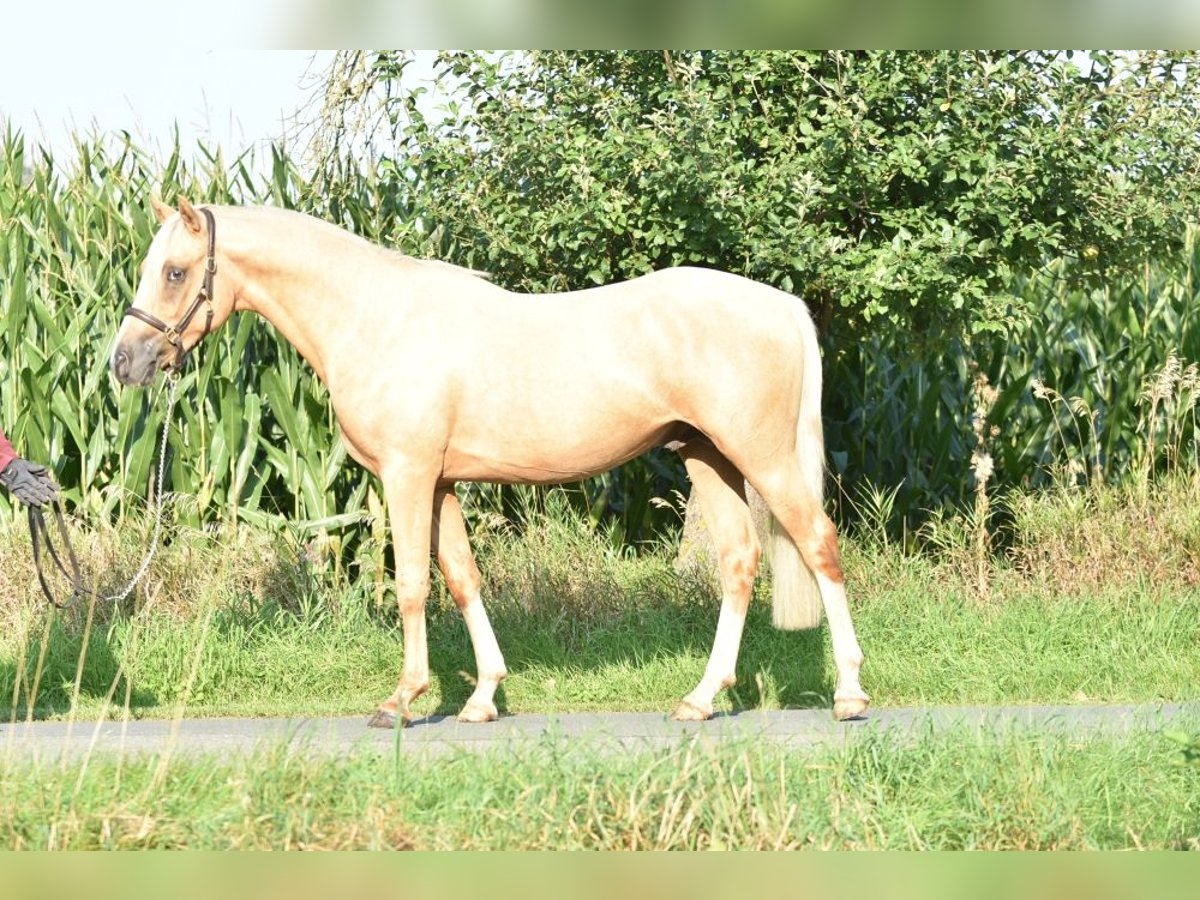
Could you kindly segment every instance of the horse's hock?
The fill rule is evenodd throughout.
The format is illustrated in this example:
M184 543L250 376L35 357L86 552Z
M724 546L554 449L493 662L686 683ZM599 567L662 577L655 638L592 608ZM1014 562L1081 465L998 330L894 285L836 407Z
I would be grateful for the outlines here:
M675 563L676 571L703 575L715 586L719 586L720 580L713 548L712 538L704 521L703 510L697 493L693 491L689 495L685 512L684 526ZM744 488L756 531L763 553L763 559L767 560L770 549L771 514L764 500L749 483L745 481Z

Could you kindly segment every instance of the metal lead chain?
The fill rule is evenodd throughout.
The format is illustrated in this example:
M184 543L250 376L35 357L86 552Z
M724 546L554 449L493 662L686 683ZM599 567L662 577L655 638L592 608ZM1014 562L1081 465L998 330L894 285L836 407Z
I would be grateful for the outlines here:
M167 408L164 417L159 447L159 460L157 474L155 522L150 547L135 575L121 591L113 595L101 598L105 602L121 602L129 596L144 577L157 551L161 531L164 503L164 480L169 429L177 397L178 387L182 377L176 374L168 376L169 386L169 396Z

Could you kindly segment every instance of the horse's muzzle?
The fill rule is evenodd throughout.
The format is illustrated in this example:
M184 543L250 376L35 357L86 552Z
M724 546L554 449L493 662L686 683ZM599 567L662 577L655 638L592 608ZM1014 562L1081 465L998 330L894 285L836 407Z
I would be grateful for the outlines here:
M154 381L159 370L166 367L167 356L161 352L161 341L152 339L142 342L124 342L116 346L110 361L110 368L117 381L123 385L146 386Z

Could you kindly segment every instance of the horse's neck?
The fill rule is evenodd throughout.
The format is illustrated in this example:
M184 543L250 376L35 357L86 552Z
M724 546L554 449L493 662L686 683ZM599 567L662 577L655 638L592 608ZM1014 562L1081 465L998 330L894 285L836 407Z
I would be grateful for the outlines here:
M243 275L235 308L254 311L272 323L312 366L320 379L326 381L332 337L350 338L347 327L361 318L355 305L364 301L363 293L352 286L379 251L362 240L303 217L274 217L268 213L258 213L262 221L254 221L252 213L235 220L229 254Z

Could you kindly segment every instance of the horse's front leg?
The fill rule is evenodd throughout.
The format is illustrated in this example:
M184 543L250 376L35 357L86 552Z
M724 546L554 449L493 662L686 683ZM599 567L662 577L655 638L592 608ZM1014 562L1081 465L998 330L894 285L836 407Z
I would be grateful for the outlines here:
M395 557L396 589L403 630L404 658L402 677L394 693L382 703L368 724L373 727L393 728L398 720L405 726L411 721L410 703L429 689L429 667L425 607L430 587L429 569L434 490L438 474L435 466L422 466L406 461L389 467L382 474L391 523Z

